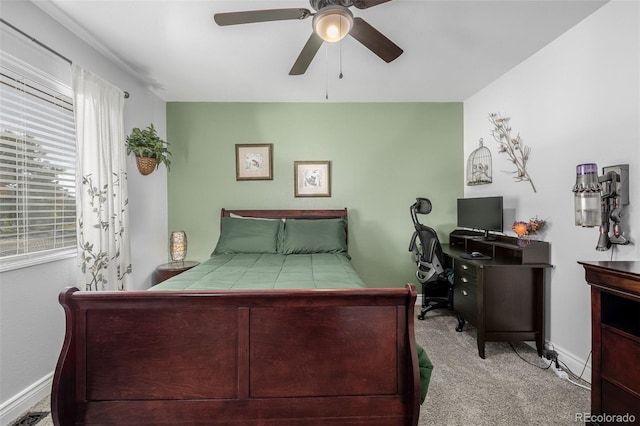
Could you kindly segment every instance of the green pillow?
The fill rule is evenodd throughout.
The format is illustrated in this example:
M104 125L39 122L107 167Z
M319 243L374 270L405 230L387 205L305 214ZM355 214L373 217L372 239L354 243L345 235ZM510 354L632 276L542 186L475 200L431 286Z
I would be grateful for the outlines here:
M288 219L285 224L285 229L282 253L287 254L333 253L347 253L346 222L342 219Z
M283 221L277 220L264 220L243 218L221 217L221 231L219 239L213 254L257 253L276 253L276 243L281 225Z
M230 217L235 218L272 221L279 221L280 223L279 229L277 237L276 248L276 253L282 253L282 247L284 235L284 226L285 218L262 218L247 216L243 216L232 213L230 213Z

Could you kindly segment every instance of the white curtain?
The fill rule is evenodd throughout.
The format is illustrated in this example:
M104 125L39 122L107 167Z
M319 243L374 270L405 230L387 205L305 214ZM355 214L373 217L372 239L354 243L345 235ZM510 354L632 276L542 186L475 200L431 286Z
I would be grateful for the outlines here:
M130 290L131 267L129 235L126 154L123 119L124 101L124 92L117 87L77 65L72 64L72 79L77 139L76 197L78 220L79 267L78 287L87 290Z

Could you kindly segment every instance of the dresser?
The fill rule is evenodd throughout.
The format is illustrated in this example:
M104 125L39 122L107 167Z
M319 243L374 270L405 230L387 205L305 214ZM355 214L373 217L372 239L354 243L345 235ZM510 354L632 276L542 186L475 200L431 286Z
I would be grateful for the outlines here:
M617 416L633 416L636 421L640 421L640 261L607 261L593 262L579 261L585 270L585 279L591 287L592 370L591 391L591 423L596 425L613 423Z
M443 246L443 250L453 268L454 274L454 309L458 317L457 331L462 331L467 321L477 328L477 343L479 356L485 359L485 341L535 341L538 353L541 357L544 346L544 299L547 268L551 268L550 259L550 245L545 241L531 241L521 247L516 237L496 236L494 240L484 240L483 234L464 230L455 230L449 236L449 244ZM483 256L475 259L469 255L473 252L480 252Z

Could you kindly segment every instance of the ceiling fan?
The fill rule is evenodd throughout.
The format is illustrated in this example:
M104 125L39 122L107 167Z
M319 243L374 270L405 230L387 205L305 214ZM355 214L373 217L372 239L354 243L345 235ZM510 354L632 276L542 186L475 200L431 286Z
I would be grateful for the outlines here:
M311 6L315 12L304 8L294 8L259 10L218 13L214 14L214 20L218 25L223 26L261 22L288 20L301 20L313 16L312 25L313 31L290 71L288 75L297 75L304 74L323 42L335 42L340 40L348 34L358 41L382 59L388 63L394 60L402 54L403 50L359 16L354 18L348 7L354 6L359 9L366 9L391 0L309 0Z

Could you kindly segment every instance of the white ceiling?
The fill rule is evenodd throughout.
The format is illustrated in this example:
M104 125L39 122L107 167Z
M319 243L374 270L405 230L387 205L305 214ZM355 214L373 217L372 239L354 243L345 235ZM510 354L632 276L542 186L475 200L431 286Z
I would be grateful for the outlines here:
M35 4L106 55L133 71L165 101L285 101L314 102L328 100L335 102L438 102L463 101L553 40L605 4L608 0L444 0L395 0L367 9L350 8L354 15L363 18L404 50L399 58L388 65L350 36L342 42L322 46L305 75L289 76L289 71L311 32L311 20L269 22L220 27L213 22L213 13L220 12L280 8L311 8L307 0L137 0L34 0ZM343 77L339 79L341 57ZM72 59L72 52L61 52Z

